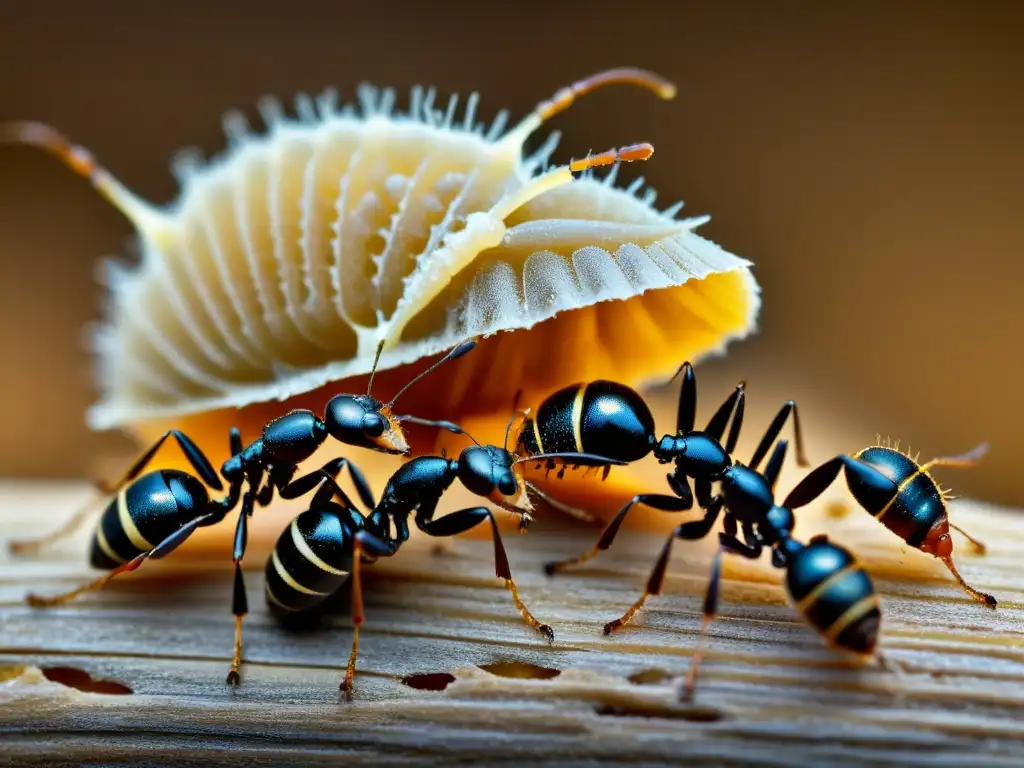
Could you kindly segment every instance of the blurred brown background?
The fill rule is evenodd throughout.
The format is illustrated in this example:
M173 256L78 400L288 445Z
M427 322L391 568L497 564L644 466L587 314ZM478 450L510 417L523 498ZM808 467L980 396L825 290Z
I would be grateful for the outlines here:
M520 3L449 7L436 3L202 3L191 1L165 4L40 2L0 6L0 119L46 120L87 146L131 188L162 203L177 193L166 163L176 149L193 144L212 154L223 147L220 114L234 106L254 115L257 98L338 86L350 98L359 80L406 89L416 82L439 87L439 94L482 92L481 118L507 106L519 117L563 83L609 66L637 64L677 81L681 95L669 104L627 89L610 89L583 101L548 127L564 132L556 160L632 141L650 140L658 150L642 172L659 193L659 207L684 198L688 213L713 215L701 234L754 261L765 299L759 334L732 348L729 357L700 366L702 409L712 408L738 378L749 379L753 416L761 424L784 396L801 401L816 460L872 442L876 432L897 436L929 455L958 452L990 439L994 450L980 467L945 479L959 494L1024 505L1017 464L1024 451L1024 427L1016 384L1024 379L1022 283L1024 279L1024 3L851 3ZM99 316L102 294L92 278L96 257L124 251L132 229L85 184L41 152L0 147L0 426L0 475L70 476L88 473L96 456L125 450L125 441L86 430L82 411L93 398L82 327Z

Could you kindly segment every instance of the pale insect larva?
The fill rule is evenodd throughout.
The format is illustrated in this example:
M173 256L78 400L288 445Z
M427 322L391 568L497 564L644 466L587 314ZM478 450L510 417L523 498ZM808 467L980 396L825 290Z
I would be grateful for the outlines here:
M221 408L243 429L250 420L233 409L250 405L253 425L281 412L280 399L322 398L316 389L368 372L380 342L382 385L396 369L473 337L485 337L477 351L421 395L434 417L506 412L517 389L528 399L576 381L609 375L632 385L662 374L683 359L695 360L752 331L761 300L749 263L693 233L707 218L676 219L677 206L658 212L640 180L626 190L614 186L618 162L647 159L651 146L638 144L546 169L556 136L531 157L523 157L523 142L545 122L594 88L617 82L641 86L668 100L676 86L642 69L608 70L562 89L508 131L503 112L489 130L475 121L476 94L460 117L456 97L437 107L435 91L414 88L406 114L396 111L394 91L360 87L357 105L339 106L336 93L297 97L293 119L270 98L259 105L268 130L259 136L234 112L224 119L229 145L224 155L205 164L193 151L180 154L173 165L183 189L178 200L162 208L143 201L53 128L30 122L0 125L0 142L31 144L50 151L92 184L135 224L142 260L135 266L105 263L109 308L95 339L101 397L87 415L92 428L130 427L141 437L173 425L188 429L187 417L204 418L198 434L224 434L224 425L206 416ZM589 169L612 164L610 175L599 181Z

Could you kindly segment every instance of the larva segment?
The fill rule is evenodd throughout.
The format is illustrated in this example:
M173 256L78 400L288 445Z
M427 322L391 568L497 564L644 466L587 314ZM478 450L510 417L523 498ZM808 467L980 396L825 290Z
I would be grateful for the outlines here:
M308 297L304 310L313 315L326 327L336 332L343 324L352 340L350 352L354 352L355 342L351 330L338 313L333 311L335 290L331 280L334 259L332 242L335 236L334 223L337 218L337 204L341 191L341 185L356 157L359 134L354 125L343 125L328 123L318 132L314 152L306 170L306 185L301 203L303 238L303 277ZM346 345L338 344L344 350Z
M438 214L442 206L432 187L438 175L431 167L436 161L435 157L427 156L422 159L411 177L395 174L390 177L387 184L395 209L391 215L388 229L382 233L385 241L385 248L374 260L376 271L372 280L376 293L378 311L385 317L392 312L400 297L404 286L403 277L408 272L410 255L421 252L430 234L430 219Z
M222 282L240 321L243 339L252 340L252 345L257 351L252 359L259 361L263 359L269 367L274 351L271 335L263 320L262 312L245 247L240 238L240 228L237 222L232 175L229 169L224 168L215 171L195 187L197 215L202 217L204 228L211 244L211 251L216 259Z
M234 189L236 220L242 245L259 305L262 323L267 329L275 351L275 358L288 366L299 367L313 363L317 357L313 345L303 336L285 310L285 301L279 277L268 210L271 154L279 149L278 143L255 146L247 155L246 162L240 166Z
M231 301L224 288L216 259L211 249L211 244L202 221L195 213L183 211L181 215L182 242L186 249L176 266L195 293L211 336L226 359L226 369L236 376L246 370L251 378L252 359L260 357L254 354L251 345L246 345L240 334L241 323L232 310Z
M286 130L279 131L278 150L268 155L269 176L267 188L268 198L267 202L275 262L286 315L299 333L316 349L315 358L320 359L334 347L329 331L305 310L307 303L306 287L304 282L302 249L304 234L303 225L305 217L302 206L306 199L306 186L311 174L314 150L313 131L291 126Z
M184 263L190 261L192 254L182 251L178 244L169 245L164 249L148 248L143 257L152 264L163 288L152 297L154 303L150 305L151 315L162 318L160 324L165 334L173 338L176 347L181 354L188 357L193 366L208 372L211 377L225 384L230 380L223 373L231 367L231 361L208 335L212 325L206 316L201 302L190 286Z

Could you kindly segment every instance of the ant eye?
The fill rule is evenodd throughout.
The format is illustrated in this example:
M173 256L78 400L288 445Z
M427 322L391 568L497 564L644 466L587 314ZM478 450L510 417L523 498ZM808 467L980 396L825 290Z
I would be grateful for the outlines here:
M949 539L950 538L949 534L944 534L939 537L940 542L941 541L945 541Z
M509 496L515 493L517 489L517 485L515 479L510 475L504 475L498 480L497 485L498 490L505 496Z
M372 437L378 437L382 435L386 428L386 423L383 417L375 413L367 413L362 420L362 431L366 434Z

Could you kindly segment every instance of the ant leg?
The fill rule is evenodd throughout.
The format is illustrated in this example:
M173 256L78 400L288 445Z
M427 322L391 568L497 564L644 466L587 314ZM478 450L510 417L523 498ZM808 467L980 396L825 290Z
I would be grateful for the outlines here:
M712 417L705 428L705 432L716 440L721 440L733 411L742 400L746 382L741 382L727 398ZM742 405L738 415L742 422Z
M786 440L780 440L773 451L765 468L764 475L773 493L775 492L777 481L787 453L788 443Z
M697 394L695 377L691 363L687 360L673 377L673 379L681 373L683 374L683 380L681 385L677 415L677 434L685 434L693 431L695 425L696 405L696 398Z
M495 567L497 577L504 580L506 586L512 594L514 602L527 623L545 637L549 642L553 642L554 636L551 627L538 621L521 600L512 575L497 523L491 511L486 507L475 507L457 511L433 520L417 518L417 526L429 536L440 537L457 535L469 530L486 520L490 520L494 545Z
M997 601L995 597L991 595L975 589L968 584L959 573L954 564L951 556L939 558L946 566L963 590L987 607L994 609L997 607Z
M168 437L173 436L192 467L206 484L212 488L219 491L223 487L220 479L207 457L189 437L178 430L168 430L149 450L139 457L118 483L111 487L111 493L120 490L124 485L137 477L149 463Z
M275 491L275 485L268 479L267 483L257 493L255 501L261 507L267 507L272 502Z
M240 431L237 427L232 427L229 433L229 447L231 456L236 456L242 453L244 449Z
M694 489L698 505L703 509L707 509L713 499L712 494L712 482L706 477L694 478Z
M247 520L252 515L255 500L252 490L245 492L236 527L233 551L233 558L235 571L233 592L232 609L235 619L235 633L231 668L226 679L226 683L236 686L241 683L240 672L242 644L243 621L248 612L247 596L241 566L247 543Z
M969 468L974 466L980 462L989 449L988 443L982 443L965 453L960 455L948 457L935 458L920 467L922 472L938 466L946 466L964 468Z
M166 556L179 546L198 528L218 522L224 516L220 511L201 515L180 528L165 539L152 550L141 554L115 568L103 576L83 586L64 593L48 597L44 597L29 593L25 599L27 604L34 607L49 607L68 603L82 594L101 589L114 578L122 574L136 570L148 559L159 559Z
M777 438L790 414L793 415L795 444L798 466L805 467L810 465L804 454L802 431L797 408L795 401L789 400L782 407L774 419L766 430L751 459L749 467L756 471L771 445Z
M697 643L680 697L682 702L691 702L693 698L700 664L702 660L708 629L717 614L717 610L721 577L721 561L723 552L737 554L755 560L761 553L762 549L759 545L752 547L745 545L734 537L727 534L719 534L719 547L714 558L703 608L703 613Z
M957 531L969 541L975 553L981 555L986 553L987 547L984 543L967 534L962 528L950 522L949 524L951 528Z
M723 531L729 536L735 538L738 532L738 522L735 516L731 514L727 514L723 520ZM716 497L716 502L719 497Z
M348 458L340 457L328 462L319 469L297 478L289 483L285 488L281 489L282 498L292 499L304 495L322 482L324 476L329 476L332 480L336 479L341 470L347 466L358 494L365 506L372 510L376 504L373 493L363 473ZM347 496L342 494L348 504Z
M811 471L790 493L781 506L792 510L807 505L821 495L836 478L841 468L845 466L847 470L856 475L864 493L871 495L874 508L882 510L898 492L898 485L869 464L842 453Z
M42 536L34 538L12 540L8 542L8 549L11 554L17 556L37 553L45 547L72 534L81 527L82 523L95 513L102 511L101 503L105 503L106 499L102 496L90 500L84 504L56 530Z
M354 691L354 682L359 642L359 629L365 618L361 580L361 563L364 549L372 555L378 557L388 556L394 553L394 547L365 531L358 531L353 538L353 546L351 584L351 617L353 625L353 639L344 677L339 687L344 699L350 702Z
M634 497L622 507L612 520L606 526L594 547L581 555L565 560L546 563L544 569L548 575L552 575L569 567L585 562L611 546L621 526L629 511L637 504L644 504L655 509L668 512L676 512L689 510L692 506L693 500L692 495L685 498L658 494L641 494Z
M725 447L726 453L731 456L735 451L739 436L742 426L745 408L745 395L744 384L741 382L732 422Z
M168 437L173 435L191 465L207 485L219 491L223 487L220 479L207 458L188 436L177 430L169 430L147 451L137 460L115 485L100 480L95 483L102 493L109 495L117 492L142 472ZM77 511L55 531L40 537L9 542L8 547L10 552L17 555L37 553L45 546L69 535L79 528L82 523L100 500L92 500Z
M653 568L642 596L619 618L607 623L604 628L604 634L609 635L628 624L645 603L648 597L660 595L673 543L675 539L690 540L699 540L708 535L718 518L723 502L722 497L717 497L702 519L681 524L669 535Z

